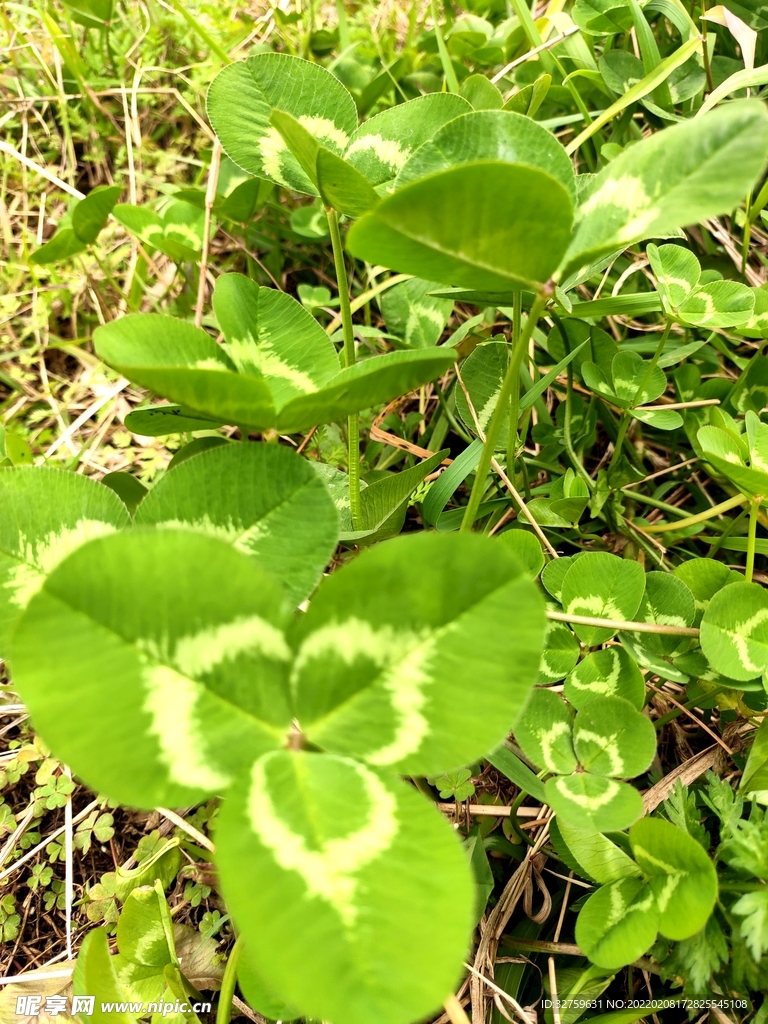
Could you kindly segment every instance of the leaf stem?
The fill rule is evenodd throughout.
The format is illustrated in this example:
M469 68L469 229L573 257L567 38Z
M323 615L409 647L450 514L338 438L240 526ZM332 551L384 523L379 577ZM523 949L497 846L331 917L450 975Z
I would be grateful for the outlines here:
M749 525L747 547L747 555L745 575L746 582L752 582L754 570L755 553L756 543L756 531L759 507L760 503L759 499L754 499L750 502L749 519Z
M691 627L682 627L652 623L606 619L563 612L547 609L546 614L547 618L556 621L608 628L608 629L664 635L699 637L699 628Z
M343 335L343 359L345 368L355 365L356 358L352 316L349 295L349 288L340 233L337 213L332 207L326 207L326 214L331 237L340 307ZM357 413L348 415L347 424L349 495L352 525L355 530L362 530L361 519L359 432L359 423Z
M567 366L565 413L563 428L563 440L565 448L575 470L584 481L590 492L594 490L594 482L587 472L573 445L572 436L573 392L573 365L571 360ZM569 338L560 318L556 313L552 312L551 315L560 335L566 354L569 355L571 351Z
M466 532L471 531L484 491L487 477L504 420L509 414L509 403L514 388L519 389L519 375L523 357L540 315L549 297L545 291L537 295L525 324L514 344L512 355L502 385L486 434L486 438L470 496L460 530Z
M519 386L513 387L509 400L509 415L506 462L508 474L514 480L518 432L519 406L519 394L520 390ZM510 363L513 359L521 332L522 294L521 290L516 290L513 295L512 340Z
M723 513L746 503L750 500L744 494L739 494L717 505L702 512L684 518L676 522L641 527L644 533L658 533L686 528L716 517Z
M241 942L238 936L230 954L223 975L216 1015L216 1024L229 1024L231 1016L232 1004L237 978L237 966L241 949Z
M609 465L609 472L614 468L618 460L630 421L630 413L638 404L642 405L643 393L651 378L668 339L672 325L672 320L668 317L665 326L653 356L648 365L635 394L627 409L622 412L620 420L617 438Z

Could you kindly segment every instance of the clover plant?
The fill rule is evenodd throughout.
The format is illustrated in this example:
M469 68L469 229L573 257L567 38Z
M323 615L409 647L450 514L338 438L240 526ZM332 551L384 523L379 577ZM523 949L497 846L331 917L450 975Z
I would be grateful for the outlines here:
M554 852L592 891L579 907L575 939L601 979L640 958L657 942L684 943L719 925L725 905L757 962L766 944L754 937L766 912L764 843L768 742L763 721L744 766L738 797L713 782L701 797L720 819L717 844L679 793L649 806L658 727L677 712L652 720L653 676L692 690L680 713L724 692L735 706L768 679L768 596L755 578L756 526L768 499L768 360L758 352L734 380L704 379L689 356L715 359L726 330L747 338L768 336L766 292L703 269L679 229L731 212L760 179L768 159L768 112L758 99L736 99L686 120L670 111L703 88L691 32L665 71L639 4L576 0L572 21L590 39L636 30L642 56L608 49L589 74L618 95L657 75L639 98L654 117L676 122L614 154L596 173L576 173L572 155L613 117L608 108L566 147L534 116L553 85L547 70L509 100L480 72L457 79L451 54L490 64L502 52L490 21L470 13L433 38L450 89L412 97L360 120L377 99L351 93L325 66L291 54L261 52L225 66L211 82L206 111L225 160L221 193L189 189L149 207L118 203L120 187L93 190L34 256L38 265L78 254L95 241L110 215L140 243L180 264L201 258L216 218L246 224L277 187L311 199L289 223L306 240L330 238L337 293L301 282L298 297L237 272L222 273L196 319L135 310L102 323L93 334L99 358L162 401L132 410L124 424L141 435L202 434L180 450L151 489L120 472L97 481L31 461L3 430L0 471L0 651L44 744L82 780L110 800L145 810L221 802L214 833L216 876L239 938L223 977L207 937L196 954L208 973L190 969L163 892L181 862L178 837L102 884L103 920L117 927L117 955L111 956L104 928L84 938L73 987L111 1000L179 998L201 983L222 988L225 1015L236 978L254 1009L274 1019L314 1019L336 1024L411 1024L448 1007L495 880L480 825L466 844L424 792L432 783L458 806L476 794L474 766L499 771L521 791L497 846L517 856L528 840L514 815L526 794L540 803ZM651 478L629 437L642 429L689 440L705 470L731 496L690 515L662 491L639 513L636 485ZM427 387L445 412L446 431L424 446L384 433L420 461L399 472L361 475L360 420L378 441L392 402ZM745 577L710 558L668 562L668 549L721 514L742 507L750 513ZM640 241L646 244L650 292L583 300L579 287ZM402 274L376 286L386 331L352 320L346 258ZM343 426L347 472L292 450L293 435ZM657 338L621 346L594 321L619 315L663 317ZM593 475L586 471L582 452L594 444L599 416L613 447ZM519 521L496 537L510 504L487 483L492 466L513 496ZM456 302L481 309L444 340ZM566 393L553 418L543 396L551 387ZM451 460L447 423L467 445ZM522 30L538 32L526 8L514 3ZM593 533L600 516L612 529L610 546ZM446 507L469 478L467 504ZM538 345L549 357L540 375L531 354ZM442 387L454 371L459 385L448 399ZM528 477L532 465L550 475L543 484ZM411 504L422 516L401 533ZM528 431L540 449L525 462ZM656 5L678 24L676 5ZM731 872L720 886L716 862ZM759 809L742 818L743 799Z

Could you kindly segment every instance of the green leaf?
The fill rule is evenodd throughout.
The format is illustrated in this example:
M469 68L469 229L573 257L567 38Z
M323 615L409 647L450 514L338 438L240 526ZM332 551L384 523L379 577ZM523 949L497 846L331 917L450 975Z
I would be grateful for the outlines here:
M392 519L421 481L438 467L450 452L445 449L409 469L386 475L365 488L361 494L361 530L355 531L352 526L348 510L348 477L343 477L347 482L345 489L346 500L345 504L346 514L342 513L342 522L350 528L342 531L340 539L347 541L359 540L377 533Z
M317 187L324 202L338 211L351 216L359 216L378 202L379 196L368 181L357 169L335 153L321 145L315 136L294 117L285 111L273 110L270 122L278 131L312 184Z
M117 1024L136 1024L136 1019L124 1009L115 1009L114 1004L119 1003L126 1007L125 993L116 975L113 960L110 954L106 929L96 928L88 932L84 938L78 954L76 971L73 978L75 995L95 996L93 1013L87 1016L97 1024L106 1024L110 1022ZM102 1003L110 1003L109 1009L102 1009Z
M476 894L474 918L475 924L479 923L485 911L489 897L493 891L495 884L495 878L489 864L487 853L479 830L475 830L465 841L465 847L472 867ZM464 783L471 787L471 791L474 792L474 786L470 783ZM463 799L457 795L456 799Z
M50 467L10 467L0 469L0 507L4 510L0 520L0 652L6 655L12 627L30 600L40 589L47 575L71 552L88 540L128 527L130 520L126 508L114 492L90 478Z
M576 0L572 10L572 16L575 23L586 33L592 35L612 35L625 32L632 27L633 22L631 10L623 0Z
M321 148L317 154L316 170L319 188L324 202L345 215L352 217L359 217L378 203L380 197L363 175L351 164L327 149Z
M301 124L296 118L286 111L274 109L270 117L270 123L279 132L290 151L298 162L305 175L309 178L313 185L317 187L317 156L321 147L315 135Z
M127 898L117 923L117 942L119 953L112 961L117 974L130 999L148 1002L161 1000L166 989L164 969L169 966L177 966L170 915L161 887L156 886L135 888Z
M564 678L576 663L579 655L580 647L579 642L569 628L561 622L548 621L537 681L539 685L556 682Z
M768 113L757 100L738 100L721 109L658 132L627 149L598 174L590 184L578 212L574 237L563 263L562 274L575 273L605 253L730 210L739 203L763 171L768 153Z
M648 769L656 752L656 734L652 722L623 698L614 696L598 696L584 705L576 716L573 728L573 739L574 749L581 765L588 771L599 776L626 778L635 777Z
M659 430L669 431L677 429L683 425L683 419L681 415L674 410L657 410L635 409L630 412L631 417Z
M758 414L768 405L768 359L755 354L749 360L743 372L729 396L729 400L736 410L742 413L752 411ZM768 291L755 290L756 310L764 307L765 311L754 318L757 330L748 333L749 322L739 333L762 337L764 328L760 326L765 316L765 323L768 324Z
M689 627L693 625L696 613L694 596L681 578L667 573L654 571L646 574L644 595L637 613L637 621L655 624L682 627ZM648 634L635 634L637 641L654 654L662 657L673 653L684 643L688 643L688 638L682 637Z
M182 464L194 456L210 449L227 446L233 443L226 437L219 434L208 433L203 436L194 439L177 450L166 468L166 473Z
M544 557L539 539L525 528L511 528L497 535L501 543L516 557L519 562L525 566L532 579L536 579L541 572L544 565Z
M662 395L666 387L666 378L663 372L658 366L654 367L650 377L639 395L639 390L649 364L640 357L638 353L630 351L620 351L612 358L611 371L613 390L621 405L627 405L633 402L637 403L652 402Z
M399 336L409 348L429 348L437 344L450 317L454 307L453 300L432 297L429 293L437 287L436 283L415 278L411 278L386 291L381 298L382 311L388 331Z
M306 1015L345 1024L376 1020L377 1024L404 1024L434 1012L455 984L461 969L473 916L474 884L467 859L448 822L415 791L391 775L338 756L282 751L263 757L238 781L221 812L217 833L217 860L223 893L246 942L243 952L279 997Z
M0 423L0 468L7 468L8 464L12 466L31 466L34 460L32 452L27 441L14 430L10 430Z
M545 802L544 784L506 745L502 745L488 755L488 761L511 781L515 783L522 790L541 802Z
M768 672L768 594L759 584L743 582L732 584L714 595L702 617L700 641L703 652L716 671L732 679L747 680Z
M768 790L768 718L764 718L754 737L743 773L739 787L740 791L746 793L763 791Z
M61 563L31 602L14 635L11 660L15 682L41 735L89 786L133 807L184 806L225 790L238 768L263 752L282 746L291 720L286 680L290 653L283 634L284 598L277 584L247 557L223 542L188 531L136 530L91 541ZM88 716L72 720L72 705L88 707ZM109 756L105 756L104 737L109 737Z
M391 267L422 278L470 288L504 291L546 281L561 259L570 238L572 206L567 190L558 180L536 168L493 161L478 161L446 170L401 188L351 226L347 241L349 251L358 258ZM527 196L525 205L518 201L521 194Z
M643 803L639 792L629 784L589 773L580 773L551 777L545 784L546 801L561 819L579 827L587 826L599 832L623 831L643 814Z
M734 327L746 324L752 315L755 304L755 292L746 286L734 281L715 281L697 289L683 302L678 311L678 317L682 322L692 326L710 329Z
M219 325L225 336L227 353L241 374L264 378L268 384L274 404L278 409L294 397L316 391L330 381L339 371L339 363L333 344L315 318L295 298L273 288L259 287L255 282L241 274L222 274L217 280L213 295L213 305Z
M267 428L274 424L276 414L269 386L263 378L238 373L224 349L203 330L181 320L157 314L132 314L99 327L93 334L98 355L137 383L186 406L196 415L206 415L224 422L247 423L256 428Z
M643 677L635 662L622 646L615 645L588 654L567 676L564 689L564 695L575 708L580 709L595 697L606 696L620 697L630 702L638 710L642 708L645 698L645 686Z
M158 250L177 263L198 260L201 251L205 217L204 211L189 203L181 201L172 201L162 217L147 208L122 204L116 205L112 211L114 218L146 244Z
M369 550L324 581L308 612L297 624L293 640L297 653L293 681L297 715L311 741L334 752L353 755L406 774L431 775L473 762L503 741L519 712L535 678L544 629L543 603L522 567L495 542L481 536L426 534L403 536ZM503 624L513 615L516 630L511 636Z
M578 760L572 743L573 710L552 690L538 688L533 691L515 728L515 737L524 753L533 763L550 772L569 773L578 768Z
M576 924L576 942L592 962L608 970L616 970L641 957L656 939L659 914L654 895L642 879L624 878L603 887L591 896L580 911Z
M546 564L541 574L541 582L549 594L562 604L562 589L565 576L577 558L584 556L580 554L579 556L565 556L554 559Z
M768 493L768 462L758 454L758 460L750 459L750 453L743 439L718 426L708 425L699 429L697 436L706 460L733 482L745 495L761 498Z
M77 236L71 227L60 227L53 238L30 255L29 262L38 265L45 265L66 259L85 251L86 246Z
M221 420L204 419L196 416L185 414L180 406L164 404L153 406L145 406L133 410L125 417L124 425L135 434L146 436L162 436L170 434L214 429L222 424Z
M475 111L494 110L500 110L504 105L503 97L497 86L496 86L482 74L474 74L465 79L461 86L460 93L471 105Z
M363 174L373 186L385 186L392 182L415 150L430 139L441 127L462 114L470 112L471 107L466 99L451 93L434 93L417 97L380 112L363 123L354 133L344 154L344 158Z
M496 406L509 356L509 348L505 341L493 340L479 344L462 365L461 372L463 384L466 389L459 387L456 392L456 409L462 421L473 434L477 434L478 423L484 434L487 429ZM506 450L508 429L506 421L502 426L496 446L496 450ZM471 400L474 417L470 407Z
M283 433L292 433L306 430L317 424L338 421L352 413L390 401L395 397L406 394L439 377L451 367L456 359L455 351L443 348L429 350L399 351L365 359L341 371L318 392L294 398L278 411L276 428Z
M155 314L131 314L97 329L94 338L99 355L131 379L179 403L191 413L262 430L275 428L288 434L337 419L408 392L442 374L456 359L454 350L399 351L367 359L328 378L332 353L328 352L328 365L317 366L314 332L304 317L312 317L296 301L265 288L269 298L258 296L264 332L280 317L293 329L290 333L271 333L255 347L252 331L246 339L239 337L249 306L229 310L223 317L242 347L236 346L232 357L204 331L187 322ZM234 355L239 359L258 358L271 375L267 378L236 370ZM308 349L312 356L311 372L324 382L321 389L297 394L296 389L312 385L310 373L306 372ZM275 397L283 404L276 410Z
M269 983L262 975L258 973L253 958L244 950L237 961L238 984L250 1007L273 1020L280 1020L284 1022L292 1021L300 1015L296 1010L290 1007L271 990Z
M447 124L413 154L398 175L395 185L399 189L420 179L469 163L489 161L538 169L556 179L567 192L572 202L576 202L576 187L572 164L563 147L551 133L528 117L509 111L490 111L486 110L464 114Z
M269 123L272 111L277 108L291 115L326 148L341 155L357 125L357 112L352 97L337 78L320 65L287 54L262 53L224 68L211 83L207 99L207 110L210 121L226 153L236 164L257 177L270 179L295 191L317 195L317 189L288 148L279 131Z
M640 564L603 552L588 552L574 561L566 573L562 583L562 603L566 613L615 620L632 620L640 605L644 591L645 577ZM573 625L574 633L588 646L595 646L611 639L616 633L615 629L605 627Z
M679 245L669 244L658 247L652 243L645 248L656 280L657 287L666 313L670 313L678 308L696 289L701 273L699 261L691 251Z
M691 937L704 926L713 909L718 891L717 876L714 865L706 852L697 841L680 829L663 819L645 817L630 828L629 839L635 859L648 880L659 910L658 928L662 935L675 941Z
M140 841L136 853L136 859L140 862L138 867L131 869L119 866L114 874L114 892L118 900L125 902L130 894L138 887L150 885L159 882L164 890L173 884L182 862L182 857L179 847L179 840L175 838L163 841L158 831L154 831Z
M739 925L740 932L752 954L758 963L768 947L768 890L764 891L745 893L730 907L733 913L743 918Z
M281 581L292 604L296 606L313 591L338 544L338 516L330 495L311 465L286 447L272 444L239 443L213 448L187 460L162 478L140 507L135 523L146 526L187 527L228 542L236 549L255 558L262 567Z
M578 827L561 820L558 824L559 833L572 855L590 878L602 884L608 884L627 877L637 877L640 873L639 868L634 862L621 848L597 831Z
M105 475L102 479L101 483L112 490L124 504L132 517L136 510L149 491L135 476L127 472L114 472Z
M88 244L95 242L98 237L123 190L123 185L97 186L89 192L87 196L75 206L72 215L72 227L76 235L81 242Z

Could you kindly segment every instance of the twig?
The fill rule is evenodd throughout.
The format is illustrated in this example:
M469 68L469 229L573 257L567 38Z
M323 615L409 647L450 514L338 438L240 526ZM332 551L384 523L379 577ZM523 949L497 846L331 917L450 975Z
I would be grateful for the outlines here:
M465 963L465 967L487 987L511 1005L517 1013L526 1024L535 1024L522 1007L509 993L502 989L476 969L472 965Z
M94 402L80 415L68 427L53 443L47 450L45 454L45 459L49 459L63 443L69 440L80 427L106 404L117 396L130 382L122 377L107 394L100 397Z
M659 688L647 681L646 686L661 696L676 707L683 713L690 718L701 728L709 734L726 752L731 757L734 751L711 729L690 710L681 704L666 691Z
M211 840L191 825L182 817L175 812L169 809L159 807L155 809L168 820L188 834L199 845L212 853L215 853L215 847Z
M541 52L548 50L567 38L579 31L579 26L573 25L561 33L542 44L532 49L522 56L514 60L501 69L498 73L491 78L491 83L495 84L497 82L517 66L531 59Z
M67 958L71 959L73 955L72 946L72 912L74 887L73 876L73 833L72 792L67 794L65 808L65 925ZM63 772L67 779L72 782L72 775L70 769L64 765Z
M61 190L66 192L77 199L85 199L85 194L81 192L51 172L47 169L16 150L6 142L0 140L0 151L17 160L25 166L44 178Z
M35 856L51 842L65 832L66 824L57 829L33 848L3 871L0 874L0 881L2 881L16 871ZM90 812L100 805L101 801L99 798L90 803L87 807L72 819L72 824L75 825L88 816Z
M473 804L463 805L468 813L472 816L509 817L512 811L512 805ZM541 813L541 808L519 807L516 811L516 817L535 818ZM456 808L455 802L444 802L437 805L442 812L454 812Z
M717 745L713 745L678 766L643 794L644 813L649 814L670 794L678 779L687 787L708 769L713 768L720 756Z

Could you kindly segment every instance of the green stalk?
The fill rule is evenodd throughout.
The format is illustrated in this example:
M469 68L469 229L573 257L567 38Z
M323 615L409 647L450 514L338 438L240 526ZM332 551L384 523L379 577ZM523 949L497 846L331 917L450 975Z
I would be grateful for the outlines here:
M519 20L532 49L543 45L543 40L534 21L530 10L524 0L511 0L512 6ZM554 53L544 49L539 55L539 59L544 70L551 73L555 68L565 80L568 76L562 65ZM592 121L587 108L575 84L568 80L565 84L586 124L590 126Z
M624 410L621 415L617 439L609 465L609 472L617 463L630 421L629 412L635 408L638 404L642 405L642 399L645 388L649 382L668 339L672 325L672 320L667 317L667 322L656 349L637 390L635 397L629 405L628 410Z
M226 64L232 63L232 59L223 47L216 41L195 16L178 0L169 0L174 9L185 21L192 30L210 49L214 53Z
M706 556L711 559L714 558L725 540L731 536L735 528L742 520L749 510L743 509L737 516L730 520L728 525L722 532L713 542Z
M458 94L460 88L454 67L447 49L440 26L436 0L432 0L431 6L436 40L441 61L447 85L450 92Z
M744 504L749 500L746 496L739 494L717 505L697 514L686 517L676 522L643 527L644 533L657 533L683 529L716 517L725 512Z
M327 207L326 212L332 244L343 331L343 353L345 368L355 365L356 358L352 316L349 297L349 289L337 214L334 209ZM357 530L362 529L360 487L359 425L357 413L348 415L347 425L348 447L348 465L350 510L353 528Z
M590 492L594 489L594 482L587 472L573 445L572 436L573 381L573 364L571 360L566 368L567 382L563 436L564 446L576 472L585 482ZM558 315L552 312L552 318L562 339L566 354L570 353L570 343L565 329Z
M514 389L519 390L519 375L523 357L538 320L548 300L548 295L540 293L536 297L524 327L515 343L511 357L491 420L486 433L486 438L467 507L461 525L461 531L467 532L471 531L484 491L487 477L504 420L508 416L510 399Z
M747 555L745 575L746 582L752 582L754 570L755 551L756 543L756 532L758 513L760 503L758 499L753 499L750 504L749 528L748 532Z
M336 6L338 22L339 38L339 48L342 53L350 47L351 43L349 30L347 16L344 4L344 0L336 0Z
M513 480L517 445L519 410L519 379L518 386L513 388L509 402L509 415L507 449L507 471ZM511 352L514 354L521 331L522 295L521 290L516 290L513 295L512 339Z
M237 977L237 967L240 951L240 939L238 938L233 947L227 962L222 980L216 1016L216 1024L229 1024L231 1016L232 1004Z

